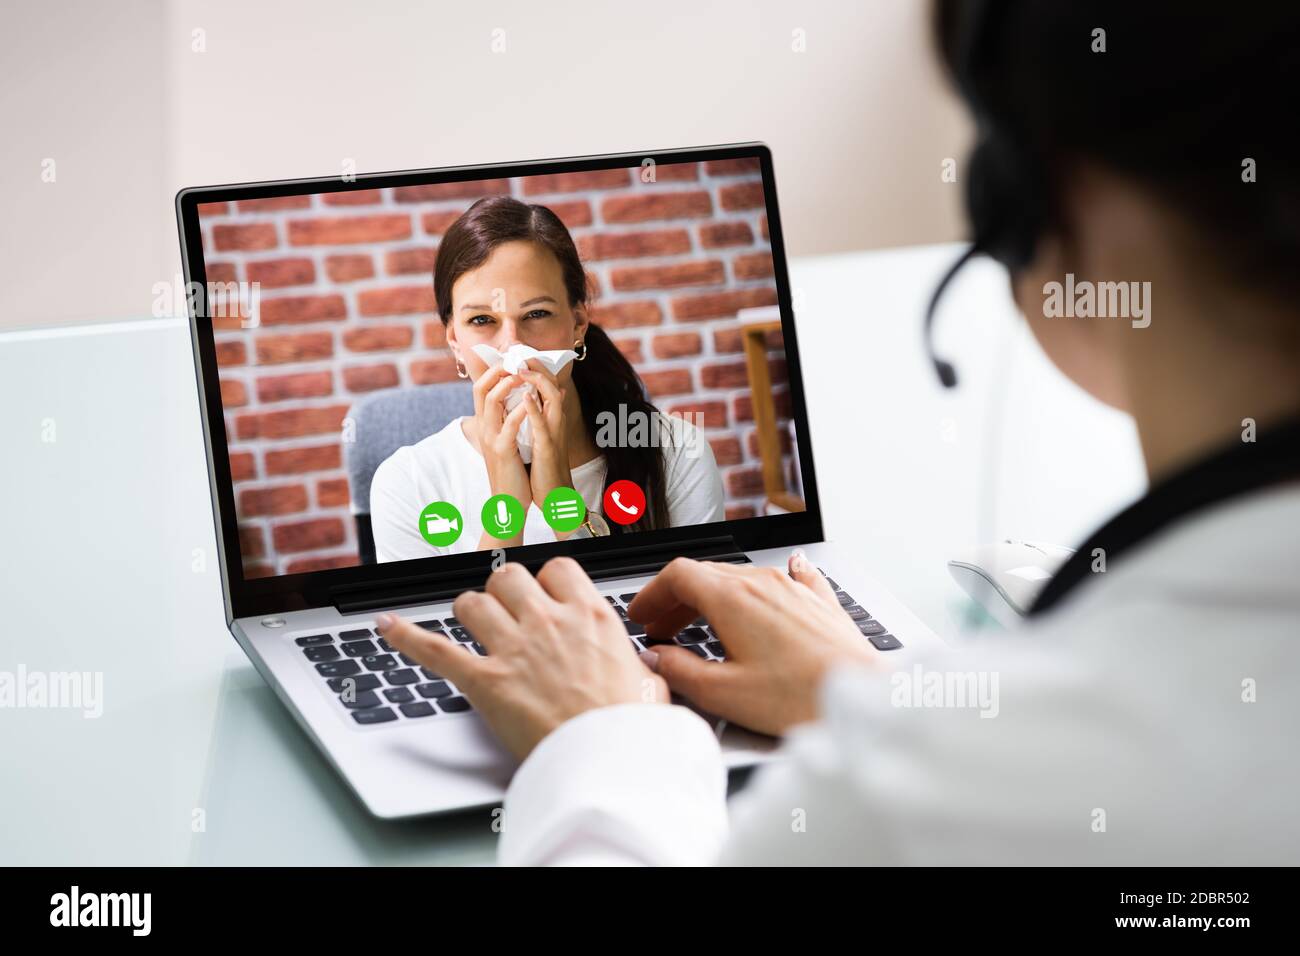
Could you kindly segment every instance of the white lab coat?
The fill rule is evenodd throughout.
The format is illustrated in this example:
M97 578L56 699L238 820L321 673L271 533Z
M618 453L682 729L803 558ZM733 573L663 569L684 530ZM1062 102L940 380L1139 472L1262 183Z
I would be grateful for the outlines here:
M784 744L785 759L762 768L728 808L719 746L707 723L682 706L623 705L587 712L555 730L525 760L508 789L498 857L507 864L1300 864L1300 488L1293 484L1250 494L1201 510L1139 545L1034 623L966 650L936 655L925 666L998 675L997 716L981 717L978 708L897 707L899 684L887 673L846 667L830 673L821 690L821 719L792 730Z

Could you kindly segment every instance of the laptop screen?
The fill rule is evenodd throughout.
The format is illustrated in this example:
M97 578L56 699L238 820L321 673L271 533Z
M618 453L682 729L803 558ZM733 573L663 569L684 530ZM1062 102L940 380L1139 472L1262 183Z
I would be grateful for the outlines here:
M687 161L626 156L612 165L447 181L320 180L252 187L201 191L194 206L211 322L198 332L212 337L221 419L209 421L211 442L225 445L240 569L245 580L579 541L626 544L632 534L712 526L804 510L805 502L773 243L761 155Z

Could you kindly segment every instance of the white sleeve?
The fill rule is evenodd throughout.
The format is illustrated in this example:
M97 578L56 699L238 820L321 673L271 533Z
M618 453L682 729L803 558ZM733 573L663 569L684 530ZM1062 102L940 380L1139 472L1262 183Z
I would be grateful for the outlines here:
M1164 644L1145 654L1122 626L1092 617L1087 632L1008 636L965 651L918 655L893 673L844 665L831 671L820 690L819 719L788 732L778 760L759 768L749 786L730 801L730 833L724 810L725 775L717 743L704 720L679 706L627 705L592 711L568 722L540 744L509 788L501 853L503 862L771 865L1109 865L1283 862L1297 842L1284 778L1268 813L1286 824L1262 829L1251 814L1223 813L1223 807L1260 806L1256 763L1232 763L1232 755L1259 743L1259 712L1239 705L1234 674L1252 672L1259 659L1196 671L1173 672ZM1290 724L1279 718L1271 726L1279 750L1290 741Z
M429 557L446 551L431 546L419 533L418 518L424 504L418 503L418 494L410 471L409 448L403 448L382 462L376 470L370 487L370 511L377 563Z
M517 771L506 793L498 860L505 865L703 865L713 863L727 834L726 792L727 776L718 742L707 722L686 707L661 704L626 704L594 709L569 720L543 739Z
M820 719L788 733L781 761L762 768L730 805L731 835L718 860L722 865L1083 865L1140 861L1151 850L1180 796L1166 790L1152 769L1150 722L1127 706L1116 687L1123 678L1107 683L1083 659L1021 640L1020 645L940 654L890 674L848 666L831 671L821 689ZM951 706L941 685L952 677L968 706ZM1123 840L1096 830L1100 811L1109 812L1112 835L1123 826ZM969 706L984 695L987 688L987 706Z
M882 672L846 666L831 671L821 690L821 718L790 731L777 760L758 769L748 787L724 807L726 775L717 741L705 721L685 708L660 705L621 705L580 714L547 737L522 766L508 789L499 859L515 864L784 865L902 865L1102 863L1127 850L1135 862L1150 845L1148 833L1160 829L1159 816L1141 805L1160 789L1150 774L1150 741L1131 746L1135 721L1125 707L1109 713L1096 696L1096 675L1080 663L1022 644L1010 656L971 652L939 655L925 661L926 674L982 673L1003 679L990 687L989 707L934 707L919 699L910 704L898 694L923 671ZM1127 822L1129 845L1099 838L1090 825L1099 806ZM1165 811L1178 799L1163 793Z
M677 417L666 416L674 430L675 442L665 445L666 496L672 528L723 521L725 516L723 482L710 444L701 430Z

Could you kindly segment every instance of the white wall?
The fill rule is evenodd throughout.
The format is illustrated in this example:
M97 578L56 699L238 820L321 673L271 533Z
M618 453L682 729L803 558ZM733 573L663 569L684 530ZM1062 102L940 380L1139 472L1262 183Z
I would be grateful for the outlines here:
M179 270L171 197L183 186L338 173L345 157L369 171L763 139L773 148L789 250L795 255L943 240L960 236L960 188L939 181L940 161L961 154L968 129L940 78L926 33L928 4L914 0L812 3L675 0L646 4L512 0L489 4L400 0L284 2L173 0L72 0L58 4L20 0L6 3L10 26L0 43L5 79L0 107L5 247L0 258L0 327L147 316L153 283ZM57 182L41 183L41 160L56 159ZM504 29L506 52L492 52L493 29ZM804 30L807 52L792 52L794 30ZM194 30L203 30L205 52L194 52Z
M50 3L5 0L0 41L0 328L149 315L150 287L158 279L175 240L161 229L161 210L167 202L163 49L164 33L158 0ZM43 162L53 159L54 182L42 181Z

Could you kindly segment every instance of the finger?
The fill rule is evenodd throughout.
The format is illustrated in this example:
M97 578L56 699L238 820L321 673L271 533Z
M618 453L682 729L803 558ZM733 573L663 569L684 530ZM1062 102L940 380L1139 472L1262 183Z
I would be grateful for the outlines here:
M803 585L811 590L815 596L829 604L838 607L839 603L834 591L823 574L808 560L802 549L795 549L790 556L788 567L790 577L796 582Z
M549 373L526 370L520 370L519 377L525 381L533 384L541 395L544 402L548 404L552 402L560 402L562 398L561 390L554 378L549 376Z
M482 665L482 660L473 654L464 653L445 633L427 631L389 612L378 616L375 630L400 652L404 653L432 671L452 681L464 690L468 690Z
M489 417L492 422L499 422L504 415L504 402L509 393L517 384L514 376L507 375L502 378L490 389L485 393L483 406L485 414Z
M488 594L495 598L516 621L533 618L538 611L552 603L551 598L542 587L522 565L510 561L489 576L486 588Z
M534 359L522 365L518 373L521 378L525 378L540 389L547 385L551 386L558 393L562 393L563 389L556 374L551 371L540 360Z
M646 636L651 642L661 643L670 641L685 628L701 617L701 611L684 603L678 606L654 619L642 622L647 630Z
M499 365L488 369L473 383L472 388L475 404L476 414L482 414L485 397L490 390L499 380L506 373L503 366Z
M796 599L812 596L778 569L748 565L741 566L717 562L697 562L705 573L712 576L712 582L703 589L706 600L700 604L685 600L665 611L657 618L644 620L649 637L657 641L669 640L698 617L703 616L718 630L727 631L736 644L747 643L754 636L749 630L733 631L740 610L745 610L744 619L753 622L755 611L774 602L780 604L792 596Z
M528 420L532 423L533 433L533 441L535 450L544 454L551 450L553 442L550 428L540 407L532 395L526 395L520 407L525 409Z
M521 371L531 372L542 376L553 383L558 383L558 379L555 373L551 372L544 363L537 359L532 359L523 365Z
M652 667L665 681L673 692L683 695L703 709L715 713L735 713L738 698L742 697L739 665L726 662L709 662L680 646L668 645L643 652L643 661L650 652L658 655Z
M527 403L523 402L508 414L502 422L498 434L503 442L508 442L510 447L514 447L519 429L523 421L528 414Z
M490 651L495 653L518 637L519 633L518 623L494 596L480 592L468 591L458 596L453 603L453 613L470 632L472 636Z
M550 597L557 602L609 606L594 584L578 562L568 557L557 557L548 560L537 575L537 580ZM610 609L611 617L614 612Z
M709 617L709 608L718 608L719 574L710 564L685 558L676 558L639 592L628 607L629 616L635 621L649 625L681 620L683 624L702 613Z

